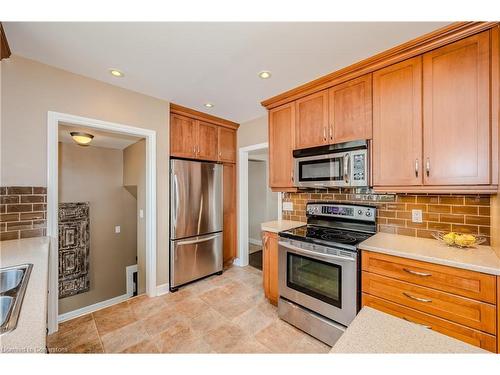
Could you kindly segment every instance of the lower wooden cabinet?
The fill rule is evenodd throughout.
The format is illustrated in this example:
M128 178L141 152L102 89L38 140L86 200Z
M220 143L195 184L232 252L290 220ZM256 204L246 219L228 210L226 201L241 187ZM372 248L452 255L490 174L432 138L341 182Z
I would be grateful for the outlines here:
M237 205L236 198L236 165L231 163L225 163L223 166L223 261L225 266L232 264L232 263L236 256L237 250L237 229L236 206Z
M263 232L262 236L263 242L263 285L265 297L273 304L277 305L279 296L278 289L278 236L276 233L268 232Z
M500 283L500 278L491 275L445 266L367 251L362 252L362 304L404 319L493 352L497 351L497 340L500 318L498 307L498 292L495 282Z

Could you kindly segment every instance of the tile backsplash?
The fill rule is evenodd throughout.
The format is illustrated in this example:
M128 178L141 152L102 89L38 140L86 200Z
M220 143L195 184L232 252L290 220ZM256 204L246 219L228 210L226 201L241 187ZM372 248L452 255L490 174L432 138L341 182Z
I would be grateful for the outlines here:
M0 241L24 238L46 236L46 217L47 193L45 187L10 186L8 187L0 187Z
M377 223L378 231L411 236L430 238L432 232L437 230L481 234L487 236L489 244L490 228L490 199L489 195L400 194L376 194L369 191L359 192L352 190L330 189L326 190L311 190L295 193L284 193L283 201L291 201L293 205L293 211L283 211L283 218L290 220L306 221L305 210L306 203L310 201L325 201L348 202L377 205ZM420 209L423 213L423 223L412 223L412 209Z

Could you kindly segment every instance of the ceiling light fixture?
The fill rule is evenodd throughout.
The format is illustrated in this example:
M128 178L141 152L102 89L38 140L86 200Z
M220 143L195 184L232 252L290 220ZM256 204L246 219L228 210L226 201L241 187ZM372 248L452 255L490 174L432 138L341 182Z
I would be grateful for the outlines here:
M113 69L109 69L110 74L114 76L115 77L120 78L124 77L124 73L122 71L115 69L111 68Z
M81 132L70 132L70 134L74 141L79 145L84 146L88 146L94 137L93 135L87 133Z
M214 104L210 103L206 103L203 105L207 108L213 108L214 106Z
M271 77L271 72L269 71L262 71L258 73L258 76L262 79L267 79Z

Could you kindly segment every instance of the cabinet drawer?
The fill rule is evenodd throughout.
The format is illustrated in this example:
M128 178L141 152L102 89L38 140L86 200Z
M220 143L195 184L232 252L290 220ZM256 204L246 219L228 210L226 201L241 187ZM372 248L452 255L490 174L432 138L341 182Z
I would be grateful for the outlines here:
M364 271L362 273L362 291L369 294L424 312L473 328L496 335L496 308L492 305L447 293L397 280Z
M368 294L363 293L362 298L362 302L363 306L368 306L378 310L424 326L438 332L492 352L496 352L496 337L449 321L441 318L418 311Z
M362 270L370 272L427 287L478 300L494 304L496 303L496 278L494 276L472 271L464 270L452 267L438 265L425 262L365 251L363 251L362 258Z

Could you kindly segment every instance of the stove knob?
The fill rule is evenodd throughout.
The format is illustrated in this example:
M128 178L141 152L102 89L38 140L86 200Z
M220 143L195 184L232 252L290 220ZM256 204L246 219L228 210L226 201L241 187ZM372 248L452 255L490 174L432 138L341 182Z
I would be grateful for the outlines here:
M360 209L360 211L359 209L357 213L359 214L357 215L362 215L363 213L364 212Z
M366 216L369 217L372 215L371 211L368 210L366 213Z

